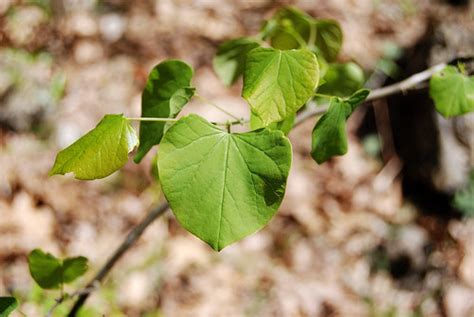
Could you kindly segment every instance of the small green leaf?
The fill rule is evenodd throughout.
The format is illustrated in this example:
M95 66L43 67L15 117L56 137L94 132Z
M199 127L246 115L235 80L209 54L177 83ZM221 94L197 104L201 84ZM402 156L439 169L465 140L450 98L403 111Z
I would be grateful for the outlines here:
M18 301L13 297L0 297L0 317L8 317L12 311L13 312L18 306Z
M266 127L269 129L274 130L278 130L282 131L287 136L293 127L296 118L296 114L293 114L288 117L282 121L272 123L267 126ZM251 112L250 119L250 127L252 130L256 130L265 127L261 119L255 114Z
M264 39L269 39L273 48L284 50L300 48L302 43L300 41L307 43L309 39L312 25L314 19L305 13L293 7L286 7L277 11L273 18L266 22L263 27L261 32Z
M226 133L197 115L190 115L181 119L170 128L161 142L158 163L160 178L163 191L175 215L182 226L217 250L221 250L228 245L249 235L263 227L276 212L283 198L291 161L291 145L282 132L265 129L240 134Z
M49 174L52 175L59 174L63 175L70 172L74 173L77 179L89 180L101 178L108 176L125 165L128 160L128 153L132 151L138 143L138 139L134 130L127 119L122 115L106 115L99 123L96 127L67 148L58 153L54 165Z
M239 38L225 42L219 46L217 53L213 60L213 69L226 86L231 86L244 72L246 56L249 51L259 46L259 44L252 40L247 38Z
M157 65L151 72L142 95L142 117L175 118L194 95L195 89L190 87L190 83L193 75L193 71L191 67L182 61L176 60L167 60ZM166 130L172 124L164 122L156 122L142 121L140 124L140 130L139 134L140 144L134 160L138 164L153 146L159 144Z
M28 257L29 268L31 275L39 286L44 289L53 289L60 288L62 284L71 282L84 274L88 270L87 258L81 256L79 257L67 258L62 260L55 257L49 253L45 253L39 249L34 249Z
M32 277L41 288L46 289L52 289L59 288L62 283L62 272L61 261L49 253L45 253L41 250L35 248L28 257L29 269Z
M365 80L364 72L357 64L349 62L351 63L339 64L330 64L324 77L325 83L318 88L318 93L334 96L343 97L349 96L359 89L363 87Z
M88 259L82 256L78 256L80 257L67 258L63 261L62 265L63 283L69 283L73 281L84 274L88 269Z
M248 53L244 75L244 84L242 95L250 104L251 111L261 119L265 126L273 122L279 122L296 113L297 110L302 107L313 94L319 80L319 68L315 55L307 49L282 51L269 48L256 48Z
M330 62L334 61L337 57L341 48L343 40L343 35L342 30L338 22L334 20L315 20L316 34L316 38L315 45L318 51L322 54L325 59Z
M474 76L467 76L459 72L457 68L453 66L448 66L431 77L430 84L430 96L434 101L436 109L440 114L447 118L460 115L474 111Z
M456 191L453 202L454 206L462 212L465 216L470 217L474 217L474 169L470 173L469 181L467 185L463 188L457 191Z
M345 154L348 149L346 131L346 121L358 105L364 101L369 93L367 89L361 89L345 100L335 97L331 98L328 111L318 120L312 133L312 149L311 154L314 160L319 164L324 162L333 156Z
M349 97L344 100L351 105L351 108L353 112L363 101L365 101L368 96L370 92L368 89L360 89L355 92Z

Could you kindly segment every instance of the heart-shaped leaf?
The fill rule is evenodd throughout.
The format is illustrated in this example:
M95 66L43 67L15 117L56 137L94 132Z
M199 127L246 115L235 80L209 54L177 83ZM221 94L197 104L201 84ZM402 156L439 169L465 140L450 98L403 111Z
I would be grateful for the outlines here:
M0 297L0 317L8 317L12 311L13 312L18 306L18 301L13 297Z
M346 121L358 105L364 101L370 92L366 89L362 89L353 94L352 96L345 100L335 97L331 98L328 111L319 119L314 128L312 134L312 149L311 154L314 160L319 164L323 163L330 158L337 155L342 155L346 153L348 149L346 131Z
M142 95L142 117L169 118L175 118L192 97L196 89L190 87L190 83L193 75L193 71L191 67L182 61L176 60L167 60L157 65L151 72ZM138 164L153 146L159 144L165 131L171 123L161 122L141 121L139 135L140 142L139 147L134 160Z
M230 86L243 74L247 55L249 51L259 46L259 44L252 40L247 38L239 38L225 42L219 46L217 53L213 60L213 66L214 70L225 85Z
M283 51L270 48L256 48L248 53L244 75L244 83L242 96L249 102L252 112L260 118L265 126L273 122L279 122L296 113L297 110L302 107L313 94L319 80L319 68L315 55L310 51L305 49L297 50L289 50Z
M163 191L173 211L181 225L216 250L220 250L226 246L262 228L276 212L283 198L291 161L291 145L281 131L271 131L266 129L240 134L233 134L225 132L195 114L181 119L170 128L161 142L158 163L160 178Z
M53 289L61 287L62 284L71 282L84 274L88 270L87 258L83 257L79 257L67 258L63 260L57 258L50 253L46 253L39 249L35 249L29 254L28 259L30 274L39 286L44 289Z
M430 96L434 101L436 109L442 115L447 118L460 115L474 111L474 76L467 76L459 72L457 68L453 66L447 66L441 71L432 76L430 83Z
M96 127L67 148L58 153L54 165L49 174L52 175L59 174L63 175L70 172L74 173L76 178L86 180L96 179L105 177L111 174L125 165L128 160L128 155L135 147L138 143L138 139L134 130L127 119L122 115L106 115L99 123Z

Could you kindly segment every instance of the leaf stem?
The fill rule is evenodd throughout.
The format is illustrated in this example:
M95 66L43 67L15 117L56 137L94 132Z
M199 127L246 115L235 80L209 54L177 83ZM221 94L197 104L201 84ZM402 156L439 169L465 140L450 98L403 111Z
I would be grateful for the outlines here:
M315 97L319 97L329 99L330 99L334 96L331 96L326 94L314 93L313 96Z
M127 117L128 120L133 121L142 121L161 122L175 122L179 120L175 118L166 118L148 117Z
M201 96L202 95L195 94L195 98L196 97L202 101L202 102L210 105L214 107L224 113L236 120L240 121L241 119L236 116L228 111L221 107L209 100Z

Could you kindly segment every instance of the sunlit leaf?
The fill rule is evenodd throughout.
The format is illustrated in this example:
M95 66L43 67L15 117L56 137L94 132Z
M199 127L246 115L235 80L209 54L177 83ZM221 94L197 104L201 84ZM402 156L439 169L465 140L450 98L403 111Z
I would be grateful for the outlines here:
M261 119L265 126L273 122L279 122L296 113L297 110L302 107L313 94L319 80L319 68L315 55L308 50L290 50L284 51L267 48L257 48L249 52L247 59L244 75L244 85L242 95L249 103L252 111L255 114Z
M107 176L124 166L128 159L128 153L132 151L138 143L138 139L134 130L127 119L122 115L106 115L99 123L96 127L67 148L58 153L53 167L50 172L50 175L61 174L63 175L70 172L74 173L75 177L78 179L88 180L102 178Z
M474 111L474 76L469 76L462 74L455 66L446 66L443 70L432 76L430 83L430 96L434 101L436 109L442 115L447 118L460 115Z
M158 160L159 173L163 191L180 224L189 231L207 243L216 250L220 250L228 245L249 235L263 227L276 212L283 198L288 174L291 163L291 145L282 132L265 129L239 134L230 134L216 127L197 115L191 115L181 119L170 128L161 142Z

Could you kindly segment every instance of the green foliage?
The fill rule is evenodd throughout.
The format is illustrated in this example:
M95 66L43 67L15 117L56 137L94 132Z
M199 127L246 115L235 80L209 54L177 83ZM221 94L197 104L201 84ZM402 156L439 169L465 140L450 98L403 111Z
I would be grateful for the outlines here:
M54 165L50 172L50 175L60 174L63 175L70 172L74 172L76 179L89 180L106 177L125 165L128 160L128 153L132 151L138 143L135 131L131 126L128 120L122 115L106 115L99 123L96 127L57 155Z
M358 105L365 100L369 92L370 91L364 89L358 91L346 100L335 97L331 98L329 109L320 119L315 126L312 133L312 149L311 154L314 160L319 164L323 163L330 158L337 155L342 155L346 153L348 149L346 131L346 121Z
M447 118L460 115L474 111L474 76L468 76L462 73L455 66L448 66L431 77L430 84L430 96L434 101L436 109L440 114Z
M12 311L13 312L18 306L18 301L13 297L0 297L0 317L8 317Z
M466 187L456 192L455 194L453 203L456 208L463 212L465 216L474 217L474 170L470 172L469 182Z
M284 196L286 181L291 163L291 146L287 138L279 131L261 130L239 134L232 134L221 130L197 115L191 115L181 119L170 128L162 140L158 161L159 172L163 191L173 211L181 225L207 243L216 250L220 250L226 246L254 232L264 226L276 212Z
M253 113L259 117L265 126L273 122L279 122L296 113L297 110L302 107L313 94L319 80L319 70L317 61L315 55L306 49L281 51L270 48L257 48L248 53L244 76L244 84L242 95L248 102Z
M325 83L318 88L318 93L341 97L347 97L363 87L365 80L364 72L357 64L350 62L351 63L339 64L329 64L324 77Z
M228 86L232 85L243 74L245 66L245 62L248 52L253 49L259 47L258 43L248 38L239 38L225 42L219 46L217 53L213 60L213 67L215 71L224 84Z
M31 276L42 289L53 289L62 288L64 284L71 283L86 272L88 268L87 259L84 257L79 257L67 258L62 260L55 257L49 253L45 253L39 249L35 249L28 255L28 262Z
M316 35L316 39L315 46L317 51L320 52L325 59L330 62L334 61L337 57L342 46L343 34L341 29L337 21L326 19L322 20L315 20Z
M160 145L152 173L159 181L166 198L181 225L218 251L262 228L276 212L283 198L292 157L291 146L286 136L295 124L298 113L314 95L329 99L329 107L316 124L312 133L312 156L319 165L332 157L347 153L346 122L357 106L367 98L369 91L362 89L365 79L363 70L353 62L343 64L335 62L341 48L343 36L339 24L333 20L316 19L294 8L282 8L264 26L255 38L239 38L225 42L219 48L213 61L214 70L226 85L231 85L243 74L242 96L250 106L250 131L241 134L231 133L231 125L248 123L218 105L211 104L233 118L226 122L210 123L195 114L176 120L178 114L194 95L195 89L191 87L193 69L183 62L175 60L163 61L152 70L142 95L142 110L139 139L140 143L135 160L138 164L153 146ZM59 153L51 174L75 173L77 179L92 179L106 177L127 163L129 153L139 142L127 118L120 115L108 115L91 131L72 145ZM451 66L434 76L431 81L431 95L439 111L446 116L458 115L473 110L473 79ZM74 279L87 266L85 261L60 261L50 255L39 253L38 266L33 260L32 274L40 285L51 288ZM466 206L465 197L461 193L456 199L458 206Z
M250 129L255 130L266 127L273 130L278 130L282 131L287 136L293 127L296 118L296 114L291 115L289 116L285 119L279 122L275 122L265 126L262 121L257 115L252 112L250 116Z
M342 31L339 25L336 21L327 19L316 19L293 7L289 7L278 10L274 17L265 23L262 29L262 38L270 40L272 47L284 50L300 48L308 46L318 52L326 61L334 61L339 53L342 45L343 36Z
M183 107L187 104L194 94L195 89L190 87L190 83L193 75L193 71L191 67L182 61L174 60L168 60L157 65L151 72L142 95L142 117L175 118L179 113ZM160 143L164 133L171 123L164 122L150 122L144 121L140 123L140 130L139 134L140 144L134 160L138 164L152 147Z

